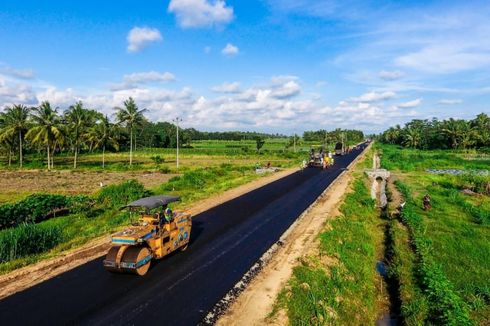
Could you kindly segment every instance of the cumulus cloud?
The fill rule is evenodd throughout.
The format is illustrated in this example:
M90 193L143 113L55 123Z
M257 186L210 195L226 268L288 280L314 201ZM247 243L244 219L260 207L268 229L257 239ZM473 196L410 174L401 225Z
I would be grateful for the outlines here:
M463 103L463 100L461 99L442 99L437 102L437 103L443 105L454 105Z
M379 77L384 80L390 81L395 80L397 80L403 77L404 75L404 73L400 71L397 70L393 71L387 71L383 70L379 72Z
M127 36L127 40L128 44L127 48L128 52L138 52L152 43L162 41L163 38L159 30L155 28L143 27L133 27L129 32Z
M4 106L9 106L15 104L21 104L32 105L37 103L36 94L34 90L31 86L21 83L13 82L6 79L0 75L0 104Z
M402 103L397 105L397 107L402 108L412 108L416 107L420 105L422 101L422 98L419 98L414 100Z
M206 27L219 26L227 24L233 20L233 7L227 6L224 0L171 0L168 7L168 12L175 14L179 26L183 28L191 28Z
M212 91L219 93L239 93L240 91L240 84L239 82L235 82L229 83L226 82L222 84L217 86L211 87Z
M239 48L236 46L230 43L228 43L221 51L223 55L228 56L233 56L238 54L239 52Z
M365 103L383 101L394 97L397 95L393 92L391 91L379 92L373 91L360 95L362 96L350 98L352 102L367 102Z

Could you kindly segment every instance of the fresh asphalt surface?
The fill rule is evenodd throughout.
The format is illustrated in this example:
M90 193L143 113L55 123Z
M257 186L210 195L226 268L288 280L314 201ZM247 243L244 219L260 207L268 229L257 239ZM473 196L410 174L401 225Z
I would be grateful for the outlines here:
M326 171L310 168L292 174L204 212L194 216L190 247L185 251L173 254L157 262L153 261L147 276L112 274L105 271L102 266L103 256L83 265L0 301L0 323L4 325L54 325L77 324L99 325L118 324L143 325L153 324L164 325L194 325L200 322L214 305L231 289L270 246L276 242L283 233L361 151L357 150L335 159L335 165Z

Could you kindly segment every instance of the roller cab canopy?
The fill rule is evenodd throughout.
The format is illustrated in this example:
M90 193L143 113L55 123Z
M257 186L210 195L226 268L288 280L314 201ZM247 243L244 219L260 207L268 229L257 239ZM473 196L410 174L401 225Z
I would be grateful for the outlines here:
M180 197L172 196L161 195L157 196L154 196L142 198L130 203L123 207L124 208L142 207L150 210L159 207L168 205L170 203L180 201Z

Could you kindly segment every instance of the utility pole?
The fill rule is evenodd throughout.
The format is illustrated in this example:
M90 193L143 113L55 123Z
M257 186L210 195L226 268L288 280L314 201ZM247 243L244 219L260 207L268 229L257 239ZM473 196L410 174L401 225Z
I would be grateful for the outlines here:
M172 121L176 123L176 142L177 140L176 147L176 163L177 171L179 168L179 122L182 122L182 118L176 117L176 118L172 120Z
M293 141L293 150L296 154L296 133L294 133L293 138L294 136Z

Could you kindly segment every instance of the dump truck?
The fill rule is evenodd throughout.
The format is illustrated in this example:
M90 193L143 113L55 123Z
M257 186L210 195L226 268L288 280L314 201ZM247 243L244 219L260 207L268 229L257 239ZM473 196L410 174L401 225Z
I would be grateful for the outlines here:
M103 262L104 268L110 272L123 273L130 273L142 276L148 272L152 259L160 259L177 250L185 250L189 244L192 225L191 215L179 212L168 212L165 218L165 211L170 203L180 201L179 197L161 195L142 198L131 203L122 208L130 210L131 217L135 214L139 215L137 222L121 231L111 235L111 242L112 246L109 250Z
M335 149L335 155L343 155L345 152L344 144L342 142L338 142L337 144L336 142Z

